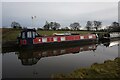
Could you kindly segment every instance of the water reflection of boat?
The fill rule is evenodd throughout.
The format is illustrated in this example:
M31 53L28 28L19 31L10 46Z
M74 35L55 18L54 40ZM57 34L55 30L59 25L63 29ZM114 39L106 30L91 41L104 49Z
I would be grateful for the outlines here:
M20 59L22 64L25 65L33 65L37 63L40 59L46 57L57 56L67 54L71 54L71 53L73 54L78 53L84 51L92 51L96 50L97 47L96 44L90 44L92 45L88 45L73 47L66 48L56 49L50 50L46 50L40 51L42 50L34 51L22 51L15 54L18 54L18 58Z
M111 47L117 45L119 45L120 44L120 40L110 40L106 42L103 42L102 44L107 47Z
M111 46L119 45L120 43L120 41L113 41L115 42L110 42L109 46L107 47L113 47Z
M118 32L110 32L112 33L107 33L102 35L100 38L100 40L104 40L102 39L106 40L111 39L120 38L120 33Z

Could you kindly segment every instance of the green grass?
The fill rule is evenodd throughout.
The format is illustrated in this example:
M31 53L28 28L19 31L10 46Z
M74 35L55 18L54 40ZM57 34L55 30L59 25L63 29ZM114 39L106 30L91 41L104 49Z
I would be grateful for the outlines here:
M107 78L111 79L116 78L120 78L120 65L119 67L120 62L120 58L118 58L114 59L112 62L112 60L108 60L103 63L99 64L96 63L90 66L92 67L88 68L81 68L74 71L70 73L66 74L60 74L52 75L52 78L82 78L80 79L85 78L90 78L88 79L93 78L103 78L103 79Z
M53 35L53 33L60 33L71 32L75 32L81 34L87 34L92 32L86 31L42 31L40 30L36 32L40 33L38 34L45 35Z
M16 28L16 30L12 29L2 29L2 40L3 42L10 41L16 41L17 37L19 34L21 30L17 30Z

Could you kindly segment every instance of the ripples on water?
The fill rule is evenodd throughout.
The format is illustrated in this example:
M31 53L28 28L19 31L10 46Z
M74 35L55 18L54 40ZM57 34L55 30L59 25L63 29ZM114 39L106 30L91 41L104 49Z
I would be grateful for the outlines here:
M117 57L118 57L118 48L120 41L110 41L112 42L107 42L103 44L93 44L81 46L73 46L65 48L54 49L42 50L35 50L24 51L8 52L2 54L3 62L3 78L36 78L49 77L53 74L62 73L68 73L76 69L84 67L89 67L91 64L96 63L103 63L104 61L109 59L112 60Z

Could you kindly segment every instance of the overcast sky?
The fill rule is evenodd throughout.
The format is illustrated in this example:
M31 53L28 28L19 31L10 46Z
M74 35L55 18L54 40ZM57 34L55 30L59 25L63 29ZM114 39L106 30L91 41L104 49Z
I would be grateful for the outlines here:
M116 2L70 2L35 2L3 2L2 5L2 16L3 26L7 26L6 27L10 26L12 21L14 21L18 22L23 26L27 27L31 27L32 25L32 21L31 16L36 16L36 19L34 21L34 26L37 27L42 27L45 23L46 21L50 22L51 21L55 21L61 24L62 27L68 26L71 24L69 23L78 22L83 26L85 26L85 25L88 20L92 21L94 20L98 20L103 22L103 25L109 25L114 21L118 21L118 3Z

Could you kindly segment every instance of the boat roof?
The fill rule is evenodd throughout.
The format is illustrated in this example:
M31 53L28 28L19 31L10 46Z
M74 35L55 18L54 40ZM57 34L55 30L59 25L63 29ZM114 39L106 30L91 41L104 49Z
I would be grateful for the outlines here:
M22 29L24 30L20 32L25 32L32 31L36 32L36 30L34 29Z

